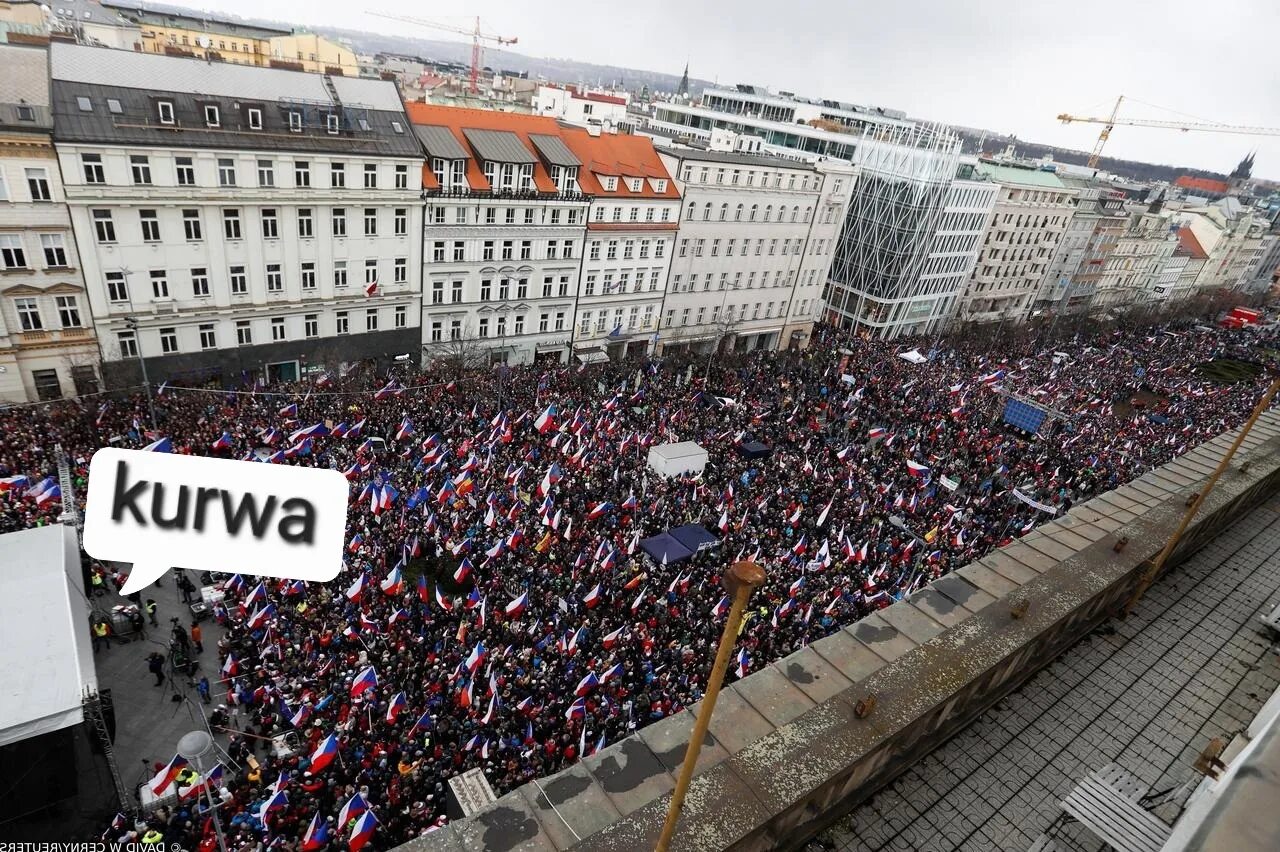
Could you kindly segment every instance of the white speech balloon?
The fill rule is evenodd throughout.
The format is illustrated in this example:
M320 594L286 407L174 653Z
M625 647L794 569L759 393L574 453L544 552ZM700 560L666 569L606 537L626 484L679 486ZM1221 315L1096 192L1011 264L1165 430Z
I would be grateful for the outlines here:
M151 584L172 566L226 573L242 573L321 582L332 580L341 569L350 485L340 471L103 447L91 459L83 539L84 550L95 558L134 564L121 594L130 594ZM162 499L157 501L155 483L163 485Z

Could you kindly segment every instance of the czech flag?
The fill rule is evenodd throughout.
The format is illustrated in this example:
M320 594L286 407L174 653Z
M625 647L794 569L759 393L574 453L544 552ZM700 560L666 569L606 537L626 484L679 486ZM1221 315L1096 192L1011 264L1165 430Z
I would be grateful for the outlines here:
M463 583L473 570L473 566L468 557L464 557L453 575L454 581L459 584Z
M340 825L345 826L368 811L369 807L366 801L360 793L356 793L352 797L340 810L338 821Z
M602 639L603 647L607 650L612 649L620 640L621 636L626 626L618 628L610 633L605 635Z
M433 722L429 711L422 714L415 722L406 736L411 737L418 729L429 730L433 728Z
M728 596L723 596L717 604L711 609L711 615L712 619L726 616L730 610L730 600Z
M215 450L221 450L230 449L233 443L232 437L230 435L228 431L223 431L219 438L212 443L211 448Z
M151 780L149 785L154 795L159 796L172 784L182 770L189 765L188 759L176 754L168 764L157 773Z
M618 663L606 670L600 678L600 683L604 684L615 678L621 677L624 673L624 667L622 663Z
M401 570L398 567L393 569L380 584L380 587L384 593L390 596L397 596L401 594L403 590L403 582Z
M453 605L451 601L441 593L438 584L434 590L435 599L437 604L444 610L447 612L453 610Z
M296 417L298 413L298 406L295 402L280 408L278 412L281 417Z
M338 744L336 733L332 733L322 741L311 754L309 770L314 773L322 771L334 760L338 753Z
M251 631L256 630L265 625L268 620L276 615L276 608L274 604L267 604L267 605L254 611L247 622L247 628Z
M357 603L366 585L366 577L362 572L347 590L345 594L352 601Z
M529 599L527 591L506 605L504 612L508 618L518 618L524 611L527 607Z
M410 418L406 416L402 420L397 428L395 435L395 440L405 440L413 435L413 427Z
M872 439L872 440L884 437L887 433L887 429L883 427L876 427L868 430L868 439Z
M303 852L313 852L325 846L329 840L329 832L327 820L322 820L318 812L313 817L304 835L302 845Z
M750 660L745 648L742 648L737 656L736 663L737 661L736 673L739 678L745 677L749 668Z
M583 599L583 603L590 609L597 605L601 599L601 584L597 584L593 589L591 589Z
M173 452L172 440L166 437L155 441L142 448L143 451L154 452L169 453Z
M228 654L227 658L222 667L222 672L225 677L232 677L236 675L238 671L238 663L232 654Z
M302 439L320 437L330 434L328 429L322 422L317 424L297 430L289 435L289 442L296 445Z
M473 675L482 663L485 655L485 650L482 644L477 644L472 650L468 656L464 664L469 674Z
M419 599L423 603L428 603L430 600L430 594L425 576L426 575L419 575L417 582L417 591Z
M283 809L288 806L288 800L284 790L278 790L266 801L263 804L258 812L258 816L259 820L265 823L267 815L275 811Z
M390 701L386 714L386 721L389 723L394 723L398 714L404 710L407 705L407 700L403 692L398 692Z
M373 667L369 666L359 673L353 681L351 687L350 693L353 698L374 687L377 685L377 678L376 673Z
M587 514L587 519L592 520L596 519L613 510L614 506L610 501L603 501L594 504Z
M535 419L534 426L539 433L543 434L556 428L557 424L558 411L555 405L551 405L541 414Z
M931 473L930 468L924 465L918 463L911 460L907 460L906 465L909 474L915 478L925 480L929 478Z
M566 720L581 719L586 717L586 707L585 698L579 697L570 705L565 714Z
M588 675L581 679L575 690L575 695L579 697L584 697L587 695L599 685L599 680L593 672L589 672Z
M24 475L16 475L4 478L0 478L0 493L16 489L24 489L28 487L29 483L29 478Z

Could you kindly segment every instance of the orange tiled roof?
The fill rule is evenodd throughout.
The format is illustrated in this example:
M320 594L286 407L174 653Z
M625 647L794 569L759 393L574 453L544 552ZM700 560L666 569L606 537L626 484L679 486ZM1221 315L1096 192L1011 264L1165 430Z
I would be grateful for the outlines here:
M1208 255L1204 250L1192 231L1189 227L1183 226L1177 232L1179 244L1178 248L1192 258L1207 259Z
M1225 195L1229 190L1229 185L1224 181L1197 177L1189 175L1182 175L1177 178L1174 185L1182 188L1201 191L1216 194Z
M679 193L649 138L635 135L602 133L598 136L592 136L583 128L562 128L561 134L567 146L583 163L578 180L583 192L602 198L622 198L679 199ZM620 176L615 192L606 192L595 175ZM626 184L626 177L646 177L639 192L632 192ZM666 189L663 193L654 192L647 178L667 180Z
M530 115L411 102L405 105L411 122L415 124L447 127L463 148L473 154L467 161L467 180L473 190L490 190L475 152L463 133L463 129L478 129L510 132L516 135L525 147L538 160L534 165L534 184L540 192L555 193L556 188L536 148L529 139L529 134L562 135L563 129L555 119ZM428 189L440 188L428 163L423 166L423 184Z

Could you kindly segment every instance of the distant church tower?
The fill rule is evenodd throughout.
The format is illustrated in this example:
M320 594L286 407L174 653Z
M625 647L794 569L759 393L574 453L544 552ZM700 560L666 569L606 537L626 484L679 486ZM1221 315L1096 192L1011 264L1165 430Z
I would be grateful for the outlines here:
M687 97L689 92L689 86L688 63L686 63L683 74L677 88L677 95Z
M1251 179L1252 168L1256 152L1251 152L1242 159L1228 177L1229 195L1239 195L1247 182Z

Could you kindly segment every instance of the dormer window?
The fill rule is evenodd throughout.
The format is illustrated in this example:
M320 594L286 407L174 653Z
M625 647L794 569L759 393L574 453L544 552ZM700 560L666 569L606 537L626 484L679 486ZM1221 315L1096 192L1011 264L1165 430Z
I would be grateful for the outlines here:
M290 132L302 132L302 116L301 112L294 110L288 111L288 124Z
M17 108L17 116L19 121L30 122L35 122L35 116L34 109L28 105L19 105Z
M554 182L558 192L564 193L578 191L577 182L578 168L575 166L568 166L552 165L551 170L552 179Z
M430 160L433 174L443 191L461 190L467 188L465 177L465 160L459 159L449 160L437 157Z
M642 190L643 180L642 178L628 178L627 181L629 190L632 192L639 192Z
M333 113L326 114L326 129L329 134L339 134L339 118L337 114Z
M247 109L247 115L248 125L250 129L259 130L263 129L263 114L261 109L252 107Z
M519 168L519 187L521 191L530 191L534 189L533 176L533 164L521 164Z
M369 122L364 118L358 119L358 124L361 130L368 133L371 129Z
M650 180L655 193L664 193L667 188L667 180L663 179Z
M159 101L157 105L159 120L161 124L167 125L171 125L175 124L175 116L173 103L169 101Z
M205 105L203 109L205 121L207 127L215 128L220 126L220 111L218 106L214 105Z
M610 192L617 191L617 178L612 176L602 177L602 186L605 192Z

